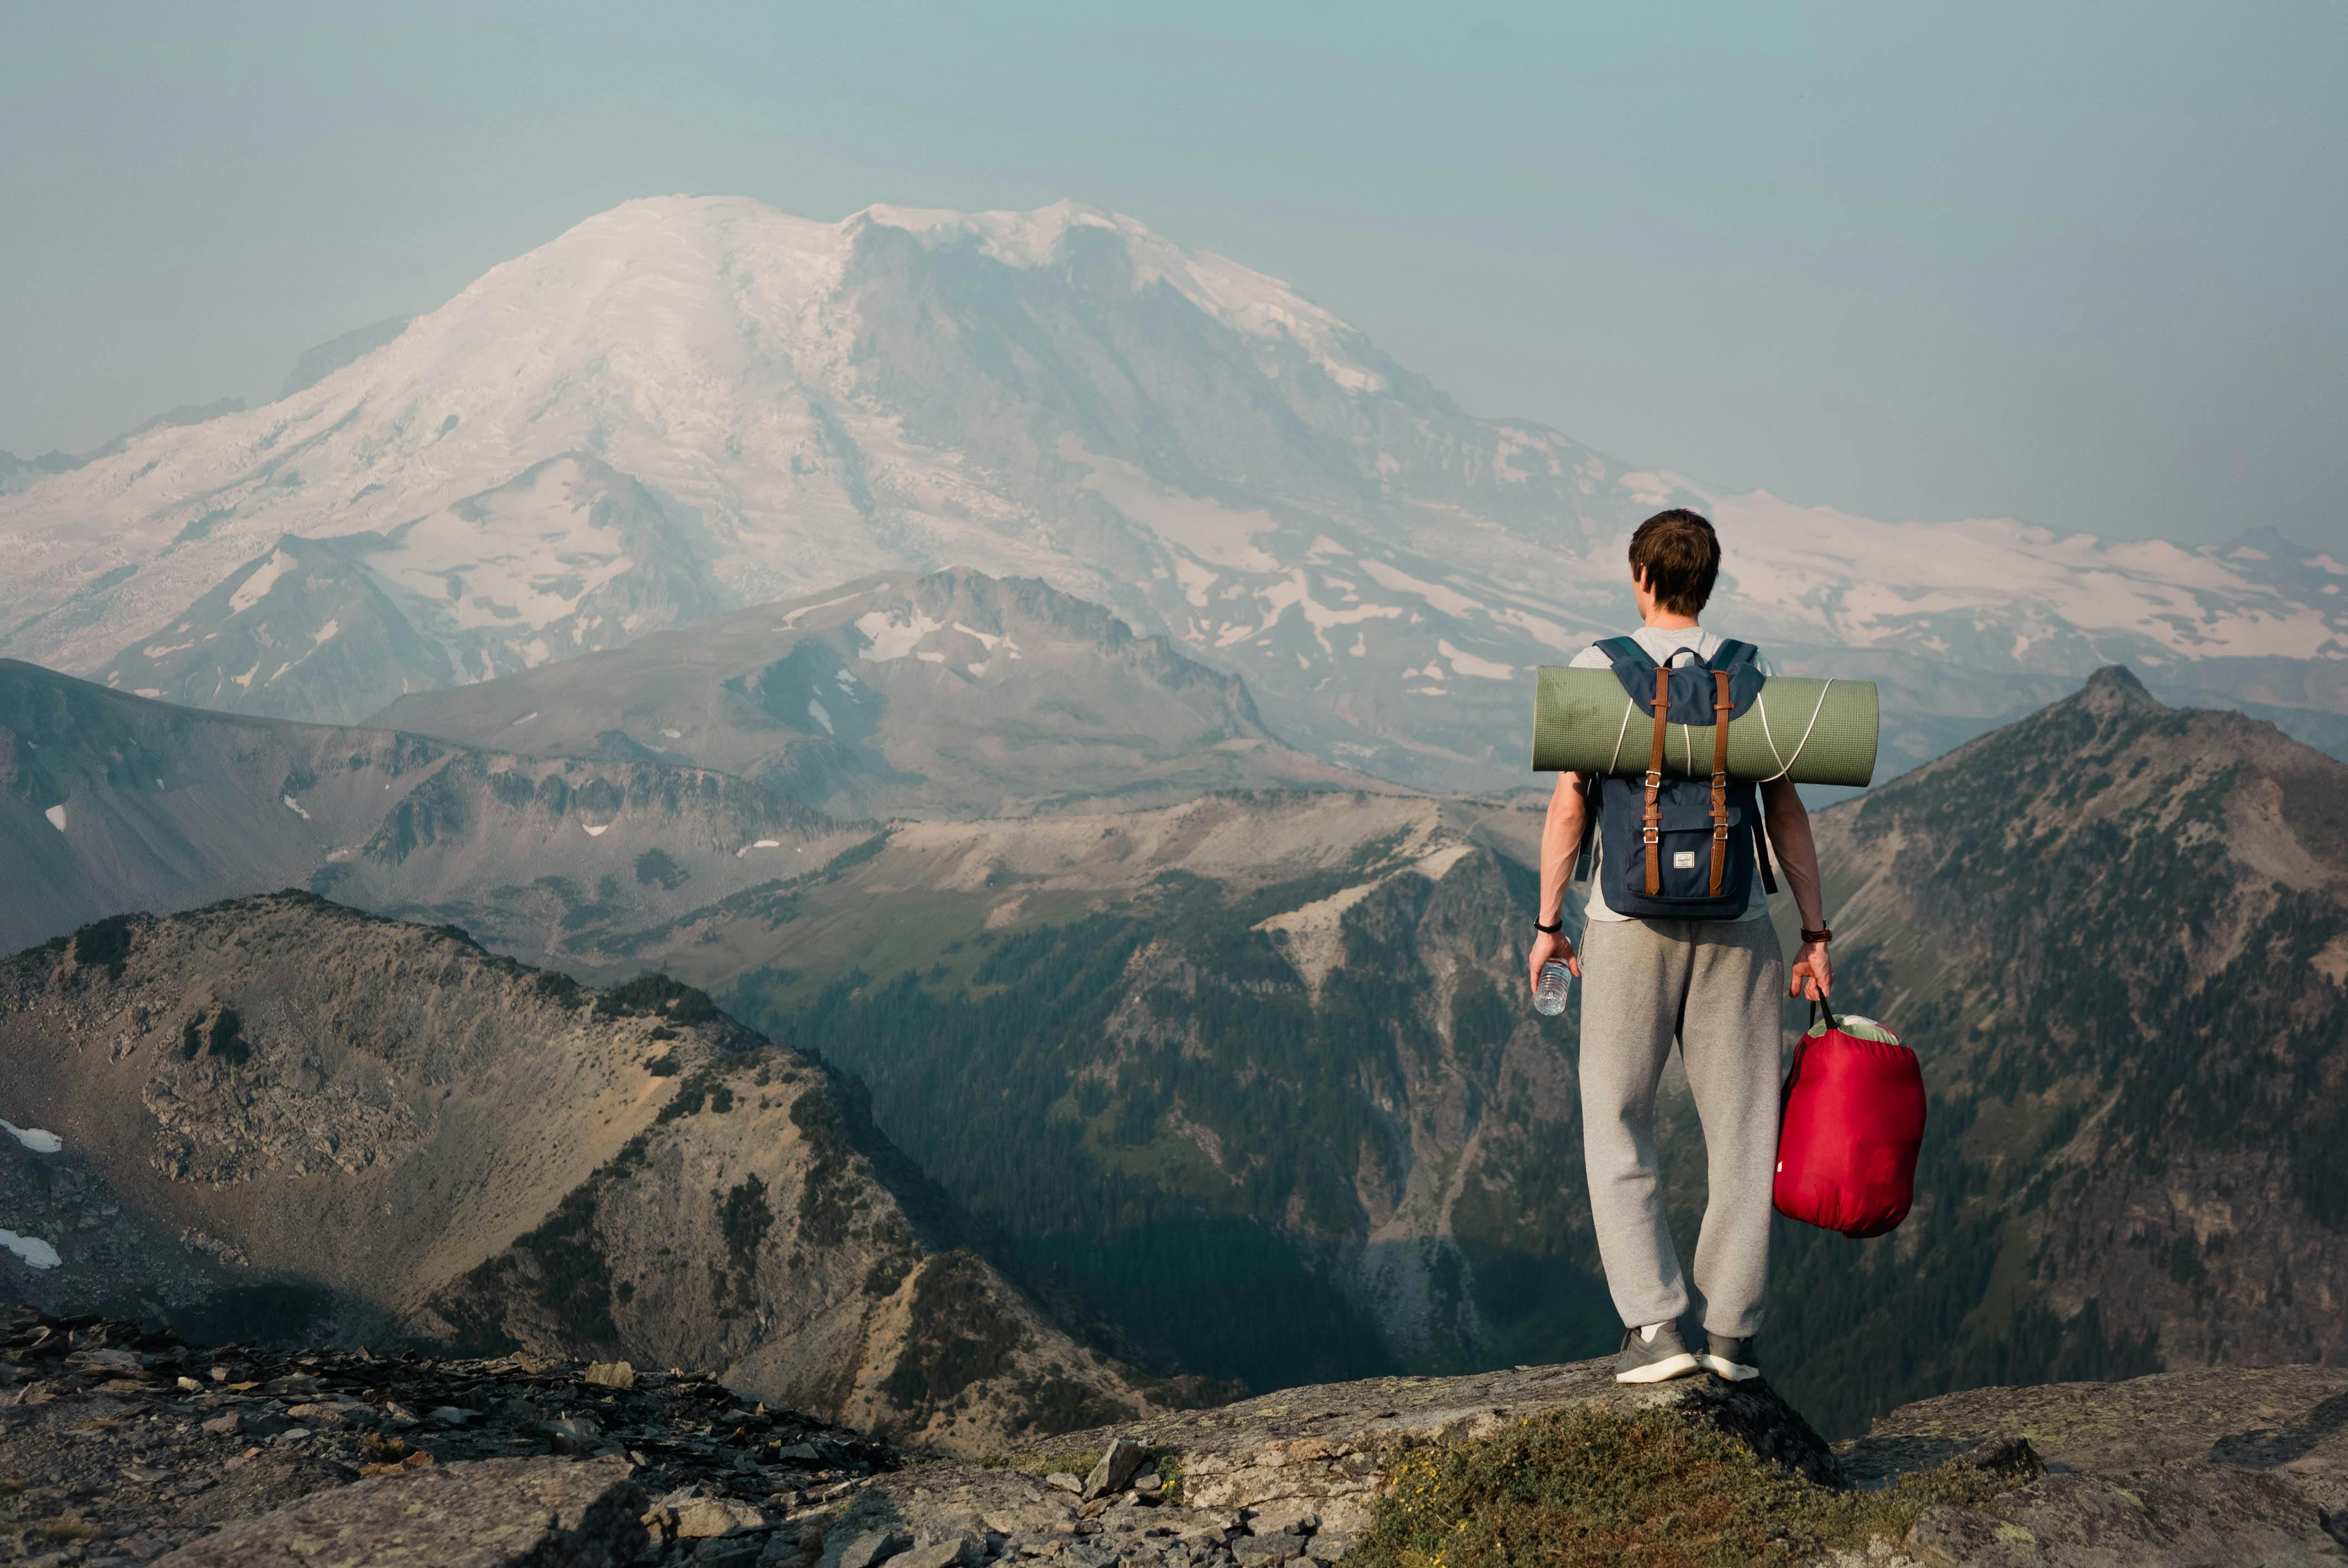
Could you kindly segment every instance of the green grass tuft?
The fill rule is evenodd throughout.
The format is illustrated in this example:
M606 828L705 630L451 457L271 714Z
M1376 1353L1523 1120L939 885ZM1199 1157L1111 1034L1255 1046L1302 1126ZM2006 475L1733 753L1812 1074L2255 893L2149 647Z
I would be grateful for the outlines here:
M984 1456L974 1461L979 1468L1007 1470L1038 1476L1064 1472L1082 1478L1087 1475L1102 1457L1102 1450Z
M1527 1419L1509 1430L1476 1442L1416 1450L1395 1463L1370 1529L1345 1559L1347 1568L1603 1568L1630 1561L1647 1568L1740 1568L1744 1563L1795 1563L1831 1547L1864 1545L1871 1535L1900 1541L1921 1510L1934 1503L1974 1504L2021 1482L2018 1477L1951 1466L1920 1473L1879 1492L1837 1491L1761 1459L1723 1431L1663 1415L1573 1409Z

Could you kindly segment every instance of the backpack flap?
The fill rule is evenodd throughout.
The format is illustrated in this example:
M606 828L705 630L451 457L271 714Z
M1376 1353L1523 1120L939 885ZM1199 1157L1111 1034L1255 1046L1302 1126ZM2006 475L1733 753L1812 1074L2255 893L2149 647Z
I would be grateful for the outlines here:
M1766 683L1754 645L1736 640L1725 640L1708 661L1694 661L1694 649L1674 650L1690 653L1692 661L1685 666L1668 666L1669 711L1666 718L1669 724L1711 728L1715 717L1715 671L1728 674L1732 719L1741 717L1751 708ZM1635 639L1617 636L1595 643L1640 713L1651 712L1655 699L1657 662Z

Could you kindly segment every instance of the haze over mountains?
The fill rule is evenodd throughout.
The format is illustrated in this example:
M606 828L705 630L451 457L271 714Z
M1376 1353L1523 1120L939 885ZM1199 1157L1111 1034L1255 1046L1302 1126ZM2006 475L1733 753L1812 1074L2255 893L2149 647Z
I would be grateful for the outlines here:
M1782 666L1882 682L1890 774L2058 696L2063 700L1820 817L1848 987L1924 1046L1937 1102L1925 1204L1885 1242L1791 1241L1772 1372L1833 1425L1952 1384L2343 1349L2294 1307L2343 1295L2342 1196L2320 1152L2339 1136L2343 768L2246 718L2168 711L2104 661L2126 657L2163 693L2251 706L2322 744L2348 750L2348 565L2265 536L2208 551L2061 537L2012 523L1884 524L1632 470L1548 430L1471 416L1286 285L1074 203L1021 215L871 210L823 225L741 200L672 198L623 206L491 272L440 310L322 345L268 408L163 421L90 456L1 474L0 768L0 949L133 909L163 913L286 886L417 924L384 927L299 896L255 898L25 955L2 978L0 1111L63 1127L160 1272L139 1287L182 1305L225 1287L217 1242L416 1326L511 1344L698 1358L843 1418L938 1432L969 1417L950 1372L891 1371L888 1338L978 1302L1023 1349L986 1397L996 1414L1154 1398L1122 1365L1281 1382L1593 1354L1614 1335L1581 1194L1570 1027L1529 1014L1518 969L1537 811L1478 791L1521 786L1529 674L1622 623L1622 535L1663 504L1712 510L1732 551L1715 622L1760 640ZM653 1054L678 1020L581 999L513 958L601 982L657 968L871 1084L875 1120L969 1214L985 1257L821 1224L826 1147L797 1111L849 1093L827 1067L698 1019L699 1047ZM272 1205L363 1230L388 1182L397 1233L456 1237L372 1276L350 1236L294 1238ZM439 1115L522 1139L450 1187L417 1141ZM788 1360L778 1322L818 1294L828 1371ZM740 1246L751 1177L797 1241ZM664 1324L617 1289L688 1273ZM922 1194L875 1164L870 1207L911 1214ZM551 1105L513 1087L552 1064L583 1096ZM510 1028L502 1044L442 1007L446 984ZM1906 1347L1853 1370L1854 1335Z
M0 847L13 871L0 911L0 948L15 948L116 912L169 912L221 897L296 885L376 911L456 923L509 953L592 972L633 971L632 937L747 893L822 874L832 858L871 837L874 816L1015 816L1037 811L1128 809L1229 789L1357 789L1375 783L1292 750L1264 730L1242 683L1043 585L960 574L888 578L809 603L756 609L613 651L394 703L381 726L316 725L195 710L129 695L13 661L0 661Z
M1321 757L1420 784L1487 787L1519 777L1522 677L1623 619L1619 540L1637 518L1674 500L1707 507L1730 533L1730 575L1714 619L1767 645L1788 667L1883 681L1893 759L1920 760L2119 657L2163 675L2162 686L2254 702L2333 745L2348 690L2303 662L2337 671L2348 564L2267 538L2219 550L2101 542L2005 522L1887 525L1636 470L1529 425L1474 417L1288 285L1081 204L971 215L875 208L828 225L733 198L666 198L628 203L496 270L387 342L265 408L161 429L0 502L0 652L203 705L349 723L396 696L534 667L739 607L818 593L876 573L959 567L1044 579L1245 679L1274 733Z

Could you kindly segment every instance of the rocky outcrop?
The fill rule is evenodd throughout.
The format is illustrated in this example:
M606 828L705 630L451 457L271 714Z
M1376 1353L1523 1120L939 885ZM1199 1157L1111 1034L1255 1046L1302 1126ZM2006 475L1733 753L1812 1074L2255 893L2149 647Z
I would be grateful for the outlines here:
M48 1317L0 1308L0 1562L9 1561L10 1542L83 1543L91 1557L211 1564L283 1561L414 1563L631 1562L650 1532L695 1544L698 1537L839 1501L864 1480L900 1462L894 1450L811 1418L748 1403L708 1376L520 1357L475 1361L328 1351L274 1353L252 1346L191 1347L125 1322Z
M1896 1535L1807 1558L1837 1568L2102 1568L2107 1564L2333 1563L2348 1560L2348 1512L2341 1499L2348 1375L2334 1368L2298 1368L2154 1376L2121 1383L1978 1390L1894 1411L1866 1439L1834 1454L1767 1386L1726 1387L1701 1378L1635 1390L1612 1384L1604 1362L1456 1378L1395 1378L1296 1389L1225 1408L1030 1445L1014 1461L1025 1469L917 1468L874 1477L844 1507L828 1534L827 1561L891 1560L921 1545L1095 1565L1120 1562L1312 1565L1341 1560L1373 1518L1396 1460L1437 1445L1473 1444L1537 1417L1591 1409L1647 1413L1712 1427L1826 1488L1874 1488L1927 1472L1991 1471L1994 1496L1965 1506L1927 1502ZM1131 1491L1092 1497L1076 1471L1128 1439L1156 1461Z
M224 1530L158 1560L158 1568L616 1568L634 1563L647 1540L641 1516L646 1499L623 1459L582 1461L502 1459L417 1470L371 1479Z
M1975 1390L1902 1409L1834 1453L1767 1385L1694 1379L1627 1389L1596 1362L1453 1378L1406 1378L1322 1387L1024 1444L971 1465L900 1450L743 1399L711 1378L520 1356L474 1361L185 1346L126 1324L16 1313L0 1325L0 1563L64 1546L92 1563L717 1563L741 1568L962 1568L1028 1562L1060 1568L1322 1568L1359 1546L1382 1562L1372 1523L1393 1477L1441 1448L1486 1449L1547 1418L1606 1415L1696 1427L1786 1468L1817 1519L1891 1483L1951 1477L1968 1501L1910 1501L1890 1532L1837 1550L1780 1541L1778 1560L1863 1568L2105 1568L2110 1563L2324 1564L2348 1561L2348 1373L2324 1366L2169 1374L2120 1383Z
M305 895L282 895L96 927L0 966L0 1117L42 1133L52 1152L13 1151L14 1184L45 1194L36 1251L0 1252L0 1290L63 1311L112 1303L213 1332L406 1334L544 1355L578 1354L714 1371L745 1392L879 1431L966 1449L1145 1413L1159 1396L1153 1385L1053 1328L962 1236L960 1218L871 1128L853 1082L732 1022L704 997L658 975L602 993L489 954L455 932L371 918ZM290 1324L239 1313L265 1297Z
M2348 1561L2348 1368L2299 1365L2260 1368L2203 1368L2100 1383L1979 1389L1918 1402L1879 1419L1841 1454L1847 1474L1860 1483L1875 1483L1991 1443L2024 1441L2044 1462L2044 1478L1974 1508L1932 1508L1920 1516L1905 1546L1918 1563L2002 1568L2067 1568L2092 1564L2313 1563Z

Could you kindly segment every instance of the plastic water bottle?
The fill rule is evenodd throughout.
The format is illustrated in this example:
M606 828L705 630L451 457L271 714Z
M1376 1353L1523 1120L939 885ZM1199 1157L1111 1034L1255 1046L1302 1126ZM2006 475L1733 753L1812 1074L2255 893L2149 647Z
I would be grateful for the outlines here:
M1539 977L1533 1004L1537 1012L1544 1016L1555 1017L1564 1011L1571 978L1570 971L1563 962L1553 960L1544 964Z

